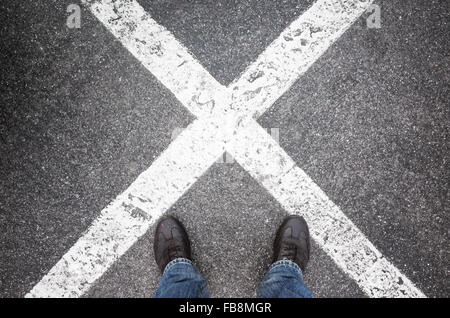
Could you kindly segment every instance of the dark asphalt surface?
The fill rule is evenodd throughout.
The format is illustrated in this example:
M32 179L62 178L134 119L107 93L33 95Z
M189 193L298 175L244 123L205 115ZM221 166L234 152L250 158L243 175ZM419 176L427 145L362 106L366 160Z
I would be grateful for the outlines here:
M0 3L0 57L2 69L0 79L0 297L23 297L77 240L105 206L127 187L169 144L173 128L187 126L194 118L89 12L83 11L81 29L68 29L65 24L67 6L75 0L41 0L21 2L9 0ZM382 29L366 29L364 17L348 30L325 54L259 121L262 127L280 128L280 144L391 262L412 280L429 297L450 297L449 263L450 209L449 181L450 75L450 6L447 0L377 0L382 9ZM209 280L213 296L254 297L256 288L269 264L273 237L285 213L274 199L237 164L215 164L168 212L184 221L191 237L196 263ZM221 83L228 84L244 70L288 24L305 10L313 1L158 1L140 0L140 4L161 24L168 28ZM152 297L161 277L153 260L152 244L154 231L153 227L97 282L86 296L99 297ZM306 282L317 297L364 297L357 285L335 266L331 259L313 243L312 259L305 274Z

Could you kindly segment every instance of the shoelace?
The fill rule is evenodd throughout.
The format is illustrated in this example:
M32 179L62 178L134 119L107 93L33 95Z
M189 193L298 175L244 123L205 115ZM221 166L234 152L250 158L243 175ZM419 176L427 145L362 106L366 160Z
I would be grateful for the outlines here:
M294 244L285 244L282 249L280 255L281 253L281 258L290 260L294 260L297 252L297 246Z
M280 255L282 259L294 261L295 263L298 250L297 245L290 243L285 243L281 250ZM301 255L301 259L306 260L308 259L308 256L307 251L300 249Z
M168 255L170 259L172 259L179 258L183 256L182 253L183 250L181 246L176 244L176 241L172 240L171 240L168 245Z

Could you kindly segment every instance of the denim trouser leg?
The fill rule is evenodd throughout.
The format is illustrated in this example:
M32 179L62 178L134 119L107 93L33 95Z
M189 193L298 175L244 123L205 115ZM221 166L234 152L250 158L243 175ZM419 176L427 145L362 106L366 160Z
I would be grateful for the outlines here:
M171 262L167 265L158 289L155 295L156 298L205 298L210 297L205 278L199 273L190 260L180 258ZM258 290L258 297L265 298L309 298L313 297L312 293L304 284L301 271L297 264L287 260L283 260L272 264Z
M170 262L166 267L158 289L155 295L156 298L206 298L210 297L205 278L199 273L190 260L181 258L179 258Z
M308 289L304 283L301 270L298 265L293 262L286 260L283 260L273 263L268 272L265 276L258 290L258 297L265 298L313 298L312 292Z

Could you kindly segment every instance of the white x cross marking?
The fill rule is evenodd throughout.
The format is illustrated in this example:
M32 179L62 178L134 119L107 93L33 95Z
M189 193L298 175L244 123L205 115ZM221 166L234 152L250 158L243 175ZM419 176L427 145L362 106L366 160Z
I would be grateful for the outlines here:
M339 267L358 283L364 292L373 297L424 297L423 293L376 249L365 236L265 131L255 120L289 89L294 82L320 57L371 4L373 0L319 0L288 27L246 70L241 76L226 88L217 82L166 29L156 23L135 0L108 0L86 1L91 11L128 50L198 118L181 133L177 138L130 186L102 211L98 218L78 241L30 292L27 297L77 297L85 293L96 280L147 231L149 227L179 199L226 150L290 213L303 215L310 225L312 238L330 255Z

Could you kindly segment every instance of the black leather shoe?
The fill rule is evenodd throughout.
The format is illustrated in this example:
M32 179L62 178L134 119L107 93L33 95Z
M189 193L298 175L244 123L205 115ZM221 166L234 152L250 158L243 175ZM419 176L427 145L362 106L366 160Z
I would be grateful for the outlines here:
M300 267L302 271L304 271L309 260L310 250L310 240L308 227L306 222L301 216L288 216L283 222L277 232L274 244L274 262L281 260L289 260L296 263Z
M181 223L173 217L166 217L160 220L156 228L154 242L154 249L155 259L159 269L163 272L168 263L177 258L182 258L191 259L191 251L190 242L186 231Z

